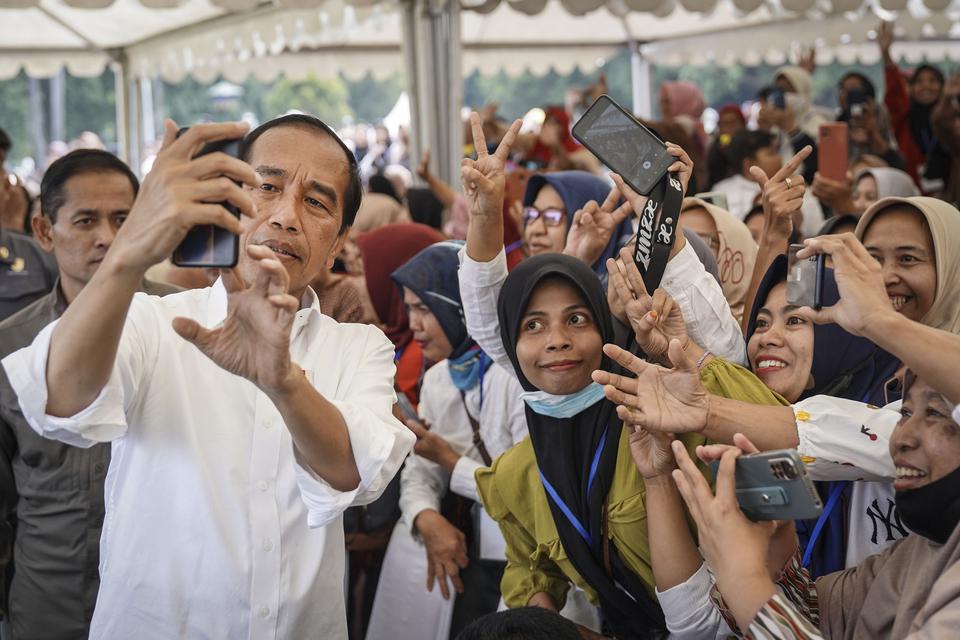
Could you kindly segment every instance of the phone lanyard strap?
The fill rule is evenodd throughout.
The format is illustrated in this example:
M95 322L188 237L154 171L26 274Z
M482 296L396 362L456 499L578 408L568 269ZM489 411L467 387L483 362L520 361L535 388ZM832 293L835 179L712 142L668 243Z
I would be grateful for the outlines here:
M846 487L847 482L843 481L835 482L831 490L828 500L822 513L818 518L808 542L807 546L802 559L802 566L808 568L815 544L832 511L836 508L839 499Z
M675 240L675 234L683 199L683 189L677 173L667 173L652 190L640 219L636 241L634 259L643 277L645 287L650 295L659 287Z
M539 476L546 491L550 497L566 518L590 547L593 547L592 537L582 523L563 500L555 489L539 469L538 470ZM589 496L598 469L600 457L605 446L607 435L607 430L605 429L598 444L593 457L588 478L587 493Z

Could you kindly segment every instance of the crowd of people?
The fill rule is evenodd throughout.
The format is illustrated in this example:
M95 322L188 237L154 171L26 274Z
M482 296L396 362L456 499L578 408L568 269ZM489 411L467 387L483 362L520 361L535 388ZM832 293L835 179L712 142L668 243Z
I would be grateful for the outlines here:
M17 179L0 180L0 615L0 638L365 638L369 640L596 638L950 638L960 626L960 215L960 81L927 64L905 71L891 57L892 29L879 29L885 81L882 93L860 72L839 82L837 114L813 105L810 65L779 68L758 98L756 123L739 105L723 105L715 132L703 131L704 95L692 83L665 83L660 92L661 119L644 123L665 141L672 162L663 186L677 191L679 217L654 288L633 249L653 203L576 141L570 131L583 106L605 91L605 79L566 105L544 105L537 129L499 117L495 104L469 115L462 171L460 185L446 183L384 130L337 132L311 115L287 114L250 129L245 123L199 124L180 135L168 120L162 146L144 181L105 149L78 148L49 163L34 200ZM751 521L738 505L735 471L741 456L785 449L798 452L824 506L815 520ZM188 230L213 224L239 235L239 259L234 268L183 268L169 260ZM799 306L789 299L789 245L801 260L824 256L822 307ZM846 123L842 174L823 136L838 122ZM239 155L197 154L207 143L242 138ZM0 164L11 145L0 130Z

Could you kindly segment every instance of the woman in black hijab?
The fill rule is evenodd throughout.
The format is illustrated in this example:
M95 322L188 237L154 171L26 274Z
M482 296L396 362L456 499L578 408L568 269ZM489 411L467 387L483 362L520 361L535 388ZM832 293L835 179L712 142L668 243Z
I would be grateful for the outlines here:
M642 483L632 462L615 406L604 398L602 387L589 378L593 369L613 366L602 353L602 343L613 341L613 328L605 294L593 270L577 259L560 254L547 254L526 259L508 277L499 296L498 312L503 344L523 388L530 437L496 461L491 469L478 471L478 484L485 507L501 524L507 543L508 566L502 586L507 606L524 606L541 593L550 595L546 604L558 607L570 581L598 595L606 626L620 638L658 637L665 630L662 612L649 591L652 580L643 514ZM542 566L554 568L552 581L525 574L522 565L530 539L549 549L547 558L536 558ZM552 539L551 525L555 525L559 540ZM542 485L543 492L528 487Z

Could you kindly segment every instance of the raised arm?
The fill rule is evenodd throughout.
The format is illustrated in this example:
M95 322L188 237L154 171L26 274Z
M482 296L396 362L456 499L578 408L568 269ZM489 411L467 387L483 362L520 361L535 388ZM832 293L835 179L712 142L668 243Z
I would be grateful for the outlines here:
M466 246L461 252L461 266L458 274L460 290L468 333L487 354L508 372L514 371L501 341L497 316L497 302L502 285L508 274L503 244L503 224L502 213L505 185L504 165L521 124L520 120L515 121L492 156L487 153L485 140L479 116L475 113L470 116L478 160L463 159L461 171L464 192L469 204L470 216Z
M801 209L806 188L803 175L795 175L805 160L812 152L812 146L803 148L772 177L768 177L761 167L753 166L750 170L752 176L762 188L762 199L764 214L764 226L745 304L741 327L745 335L751 311L761 280L777 256L787 251L789 239L793 232L793 217Z
M808 239L805 247L797 256L802 259L820 253L830 255L841 299L836 305L816 311L804 309L804 313L816 323L836 323L849 332L864 337L895 356L954 403L960 403L960 377L956 372L956 363L960 361L960 336L912 321L894 310L886 293L880 265L852 233Z
M255 216L253 201L235 181L253 186L260 182L249 164L221 153L210 154L197 159L191 159L209 141L243 137L248 127L243 123L196 125L177 140L177 125L167 120L163 145L153 169L144 181L132 210L99 268L90 282L70 305L52 332L46 370L48 394L46 412L53 416L66 417L75 415L93 402L107 383L115 362L119 343L131 301L147 269L170 255L194 225L214 224L235 233L240 233L240 221L216 202L227 201L238 207L243 215Z

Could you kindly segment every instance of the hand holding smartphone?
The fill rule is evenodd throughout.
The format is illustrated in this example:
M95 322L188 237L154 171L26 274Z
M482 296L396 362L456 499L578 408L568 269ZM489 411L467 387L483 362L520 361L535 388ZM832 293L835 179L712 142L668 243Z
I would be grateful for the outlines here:
M787 299L788 304L800 307L809 307L815 310L821 310L823 301L823 287L825 271L825 254L818 254L802 260L797 258L797 253L805 247L801 244L793 244L788 248Z
M678 178L667 172L676 159L668 150L666 144L608 96L601 95L574 126L572 134L602 162L622 179L624 186L648 198L642 203L634 197L634 211L639 217L639 221L634 258L648 291L655 291L659 286L675 240L684 188ZM632 195L624 193L630 200Z
M172 261L175 266L195 268L231 268L237 264L239 252L239 236L215 225L199 225L192 228L182 242L174 251ZM238 159L241 157L241 139L231 139L212 142L204 146L194 157L198 157L216 152L221 152ZM228 202L218 203L239 219L240 211ZM178 131L178 138L189 129L183 128Z
M748 519L755 521L809 519L818 517L822 511L822 502L798 452L794 450L778 450L742 455L736 461L735 480L737 500L741 510ZM721 461L717 460L709 464L715 477Z
M633 190L642 195L649 195L653 189L663 178L675 160L667 151L666 145L652 132L608 96L602 94L590 107L573 127L572 135L589 150L606 166L619 175Z

